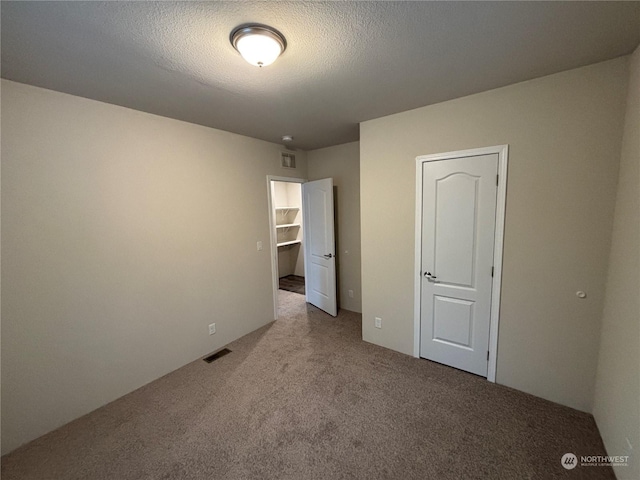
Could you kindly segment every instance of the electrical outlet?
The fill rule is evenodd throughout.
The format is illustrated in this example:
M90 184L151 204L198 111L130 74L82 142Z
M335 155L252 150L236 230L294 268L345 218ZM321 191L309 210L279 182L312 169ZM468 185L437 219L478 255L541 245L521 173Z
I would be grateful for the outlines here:
M209 325L209 335L212 335L216 333L216 324L214 323L210 324Z
M257 241L257 249L258 251L262 251L263 249L263 242L261 241Z
M375 317L375 327L381 329L382 327L382 319L379 317Z
M354 291L352 290L348 290L348 294L349 298L354 298Z

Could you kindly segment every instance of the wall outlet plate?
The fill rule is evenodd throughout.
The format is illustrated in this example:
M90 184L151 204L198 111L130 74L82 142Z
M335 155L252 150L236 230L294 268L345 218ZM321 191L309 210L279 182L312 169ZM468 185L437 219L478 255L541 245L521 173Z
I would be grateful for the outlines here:
M382 327L382 319L379 317L375 317L375 327L381 329Z
M216 333L216 324L214 323L210 324L209 325L209 335L212 335Z

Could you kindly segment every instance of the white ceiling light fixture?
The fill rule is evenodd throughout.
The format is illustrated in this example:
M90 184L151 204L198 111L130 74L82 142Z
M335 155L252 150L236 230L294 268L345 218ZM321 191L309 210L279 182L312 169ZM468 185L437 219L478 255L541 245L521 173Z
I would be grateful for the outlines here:
M230 40L233 46L242 56L247 62L255 66L262 67L272 64L286 48L286 41L283 35L271 27L255 24L242 25L233 30L230 37Z

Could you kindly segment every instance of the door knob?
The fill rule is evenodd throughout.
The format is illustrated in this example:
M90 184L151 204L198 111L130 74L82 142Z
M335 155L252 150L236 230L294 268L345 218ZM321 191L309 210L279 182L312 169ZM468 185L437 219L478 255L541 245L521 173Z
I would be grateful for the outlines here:
M327 254L323 255L325 258L330 259L334 256L330 253L331 254Z
M436 277L437 276L433 275L429 272L425 272L424 275L426 278L430 278L435 279Z

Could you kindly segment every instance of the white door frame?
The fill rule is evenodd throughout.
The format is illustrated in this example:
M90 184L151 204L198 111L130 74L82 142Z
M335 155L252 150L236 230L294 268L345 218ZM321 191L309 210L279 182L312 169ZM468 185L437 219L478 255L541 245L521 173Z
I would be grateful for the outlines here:
M496 382L499 316L503 255L503 244L505 220L508 153L508 144L495 146L420 156L416 157L416 206L415 229L415 256L414 307L414 357L420 357L421 300L421 284L422 278L421 269L422 231L422 202L423 180L422 168L425 162L478 156L490 154L498 154L498 173L499 177L497 194L494 248L494 272L492 287L488 370L487 381Z
M274 181L303 184L307 182L307 179L298 178L267 175L268 208L269 212L270 238L270 247L272 271L272 284L273 294L274 316L274 320L278 320L278 291L279 287L278 268L277 237L276 232L276 220L274 216L274 202L272 196L271 182ZM305 259L305 269L306 267L306 257Z

